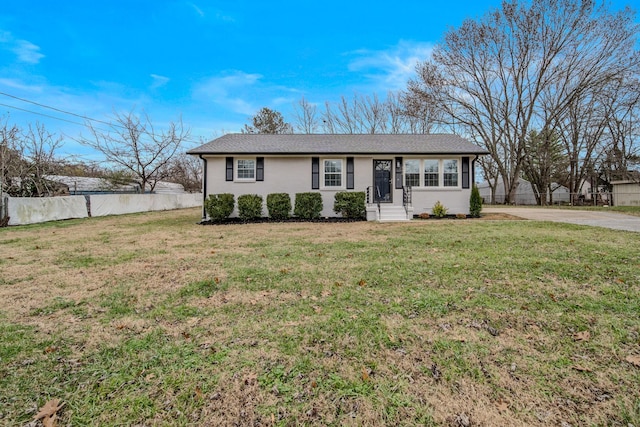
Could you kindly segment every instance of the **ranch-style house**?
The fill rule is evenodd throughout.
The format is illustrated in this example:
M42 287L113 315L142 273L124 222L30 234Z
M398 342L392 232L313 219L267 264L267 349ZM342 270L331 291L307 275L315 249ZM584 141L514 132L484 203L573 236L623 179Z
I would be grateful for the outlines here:
M439 201L447 208L450 214L468 214L471 189L474 182L475 162L479 156L488 154L486 150L457 135L447 134L227 134L189 151L188 154L199 156L203 161L203 198L210 194L231 193L237 197L244 194L259 194L265 199L269 193L288 193L293 204L296 193L319 192L322 196L324 217L337 216L333 211L334 195L341 191L356 191L367 192L367 220L406 220L421 213L430 213L435 203Z

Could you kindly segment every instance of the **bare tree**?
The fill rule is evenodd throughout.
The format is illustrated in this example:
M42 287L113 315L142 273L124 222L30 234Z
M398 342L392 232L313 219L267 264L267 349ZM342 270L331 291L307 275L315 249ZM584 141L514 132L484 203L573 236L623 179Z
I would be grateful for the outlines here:
M371 96L362 96L357 104L359 111L360 121L362 124L362 132L372 134L386 133L387 129L387 115L388 109L385 102L381 102L375 93Z
M527 136L532 129L550 129L578 98L588 91L594 91L639 64L640 56L635 49L638 26L633 23L633 14L630 8L613 15L603 5L597 7L594 0L533 0L529 3L514 0L502 2L502 8L486 15L479 21L466 20L459 29L447 31L442 43L435 48L432 59L418 65L418 77L409 83L408 92L415 102L435 102L443 111L445 120L452 125L461 126L466 134L471 135L490 152L504 184L508 202L513 200L518 179L522 172Z
M295 126L298 131L305 134L312 134L317 132L319 124L317 117L317 110L316 105L309 103L303 96L296 106L294 106L295 122Z
M0 126L0 189L11 196L30 197L54 196L59 189L59 185L47 179L47 175L51 174L61 161L56 156L56 152L62 145L60 138L48 132L42 124L29 125L27 130L23 131L15 125L9 125L5 118Z
M7 191L11 183L11 179L17 175L16 165L22 161L19 145L19 137L20 129L15 125L9 125L7 117L3 117L0 126L0 205L3 201L2 194Z
M168 180L182 185L185 191L192 193L201 192L202 188L202 166L200 158L182 152L174 156L167 165L165 174Z
M47 179L47 175L52 174L55 169L58 162L56 158L56 152L62 145L62 138L48 132L43 124L36 123L35 125L29 125L28 129L23 133L23 138L22 151L27 167L22 176L22 187L25 195L42 197L54 195L59 186Z
M155 129L149 116L144 112L141 117L130 112L126 114L116 113L114 119L105 131L95 127L90 121L86 125L91 136L87 137L80 136L79 142L94 149L104 155L107 162L129 173L139 181L142 192L153 191L157 182L165 178L168 164L182 144L190 136L190 130L184 127L181 118L176 122L170 122L166 130L160 131Z
M613 82L608 90L604 95L604 104L607 128L605 144L602 148L603 153L601 165L601 177L609 184L612 180L631 179L637 179L638 174L632 171L640 166L640 90L640 80L636 77Z

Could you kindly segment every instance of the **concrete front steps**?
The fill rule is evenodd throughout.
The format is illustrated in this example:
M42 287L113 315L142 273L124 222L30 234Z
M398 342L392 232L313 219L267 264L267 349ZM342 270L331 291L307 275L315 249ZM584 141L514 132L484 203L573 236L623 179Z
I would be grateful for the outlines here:
M377 220L381 222L402 221L408 221L412 219L413 213L411 207L408 214L403 206L387 205L381 204L379 216Z

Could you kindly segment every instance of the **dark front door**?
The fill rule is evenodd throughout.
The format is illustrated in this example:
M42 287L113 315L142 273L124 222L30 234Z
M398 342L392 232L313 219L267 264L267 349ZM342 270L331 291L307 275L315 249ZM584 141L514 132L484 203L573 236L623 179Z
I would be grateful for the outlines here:
M392 160L374 160L374 201L379 202L392 202Z

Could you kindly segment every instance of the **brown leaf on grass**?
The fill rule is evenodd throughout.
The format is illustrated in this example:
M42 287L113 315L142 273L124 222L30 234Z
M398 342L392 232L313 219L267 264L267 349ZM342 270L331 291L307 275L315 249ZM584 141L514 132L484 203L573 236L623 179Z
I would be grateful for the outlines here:
M625 358L625 359L627 362L637 367L640 367L640 355L630 355Z
M499 412L503 412L507 411L509 406L509 402L501 398L497 402L496 400L495 405Z
M47 427L54 427L57 416L57 412L64 406L64 403L61 404L59 399L51 399L43 406L35 416L33 420L42 420L43 425Z
M365 382L370 380L369 370L368 369L363 367L362 370L362 380L365 381Z
M363 279L362 279L358 282L359 286L364 287L366 285L366 281Z
M590 332L588 331L583 331L573 334L573 337L574 341L578 341L583 342L589 341L590 337Z
M46 353L52 353L57 351L58 349L58 347L54 346L47 346L44 351Z
M552 301L557 302L557 300L554 294L552 293L550 293L548 294Z
M195 391L195 399L199 401L203 399L203 394L201 388L198 386L196 386Z

